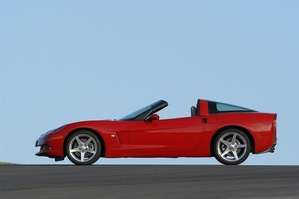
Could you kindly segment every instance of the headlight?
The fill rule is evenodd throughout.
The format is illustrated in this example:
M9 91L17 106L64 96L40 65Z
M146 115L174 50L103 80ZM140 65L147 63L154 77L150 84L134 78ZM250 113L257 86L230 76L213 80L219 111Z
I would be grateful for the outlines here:
M51 133L57 132L58 131L64 128L66 126L62 126L60 127L59 127L55 129L53 129Z
M49 134L54 133L64 128L66 126L63 126L59 127L55 129L53 129L41 135L42 136Z

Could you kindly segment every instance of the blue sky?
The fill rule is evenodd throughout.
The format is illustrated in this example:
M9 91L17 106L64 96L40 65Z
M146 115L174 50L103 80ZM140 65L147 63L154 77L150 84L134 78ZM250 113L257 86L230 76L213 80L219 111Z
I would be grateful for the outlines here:
M76 1L0 0L0 133L1 137L0 152L0 161L30 164L50 164L55 163L52 159L34 156L39 149L34 147L35 140L43 133L66 123L82 120L97 119L117 119L156 100L163 99L169 101L169 106L159 114L161 118L189 116L191 107L198 98L214 100L238 105L265 112L278 113L278 145L274 154L251 155L244 164L249 165L271 164L278 165L298 165L297 149L299 137L298 117L299 55L299 1L282 0L278 1L263 0L241 1L180 1L174 0L128 1ZM99 159L98 164L220 164L213 158L180 158L178 159ZM58 164L71 163L67 160Z

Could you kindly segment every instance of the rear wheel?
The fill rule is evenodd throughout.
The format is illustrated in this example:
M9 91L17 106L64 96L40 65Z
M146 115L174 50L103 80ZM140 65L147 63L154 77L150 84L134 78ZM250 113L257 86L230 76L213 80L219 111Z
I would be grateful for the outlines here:
M231 129L226 129L219 133L215 140L214 147L215 158L220 162L226 165L237 165L245 161L249 155L249 154L251 150L251 144L249 139L247 135L242 131L238 129L234 128L229 128Z
M70 135L66 142L65 148L67 157L68 157L70 161L77 165L90 165L97 161L99 159L101 152L101 145L100 141L97 136L93 133L87 130L80 130Z

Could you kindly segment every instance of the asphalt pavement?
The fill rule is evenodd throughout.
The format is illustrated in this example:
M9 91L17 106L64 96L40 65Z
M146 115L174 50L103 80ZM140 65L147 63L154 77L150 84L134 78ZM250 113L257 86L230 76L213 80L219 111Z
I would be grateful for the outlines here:
M174 165L161 166L151 165L105 165L101 166L95 165L91 166L59 165L2 165L0 168L0 199L17 198L27 199L38 198L70 198L74 199L78 198L90 198L113 199L118 198L135 199L164 199L168 198L175 199L184 198L237 199L243 198L272 199L280 198L293 199L299 199L299 166L239 166L207 165L180 166Z

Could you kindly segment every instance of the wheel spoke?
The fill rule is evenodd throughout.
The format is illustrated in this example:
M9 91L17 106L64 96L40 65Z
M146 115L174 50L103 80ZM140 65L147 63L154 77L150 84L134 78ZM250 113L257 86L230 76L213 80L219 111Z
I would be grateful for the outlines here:
M85 154L85 152L81 152L81 162L84 162Z
M234 133L232 139L231 143L233 144L237 142L236 141L237 133Z
M239 160L239 157L236 151L232 151L233 154L235 158L235 160Z
M228 147L230 144L231 143L227 141L222 138L220 140L221 144L222 143Z
M85 143L86 145L90 145L88 144L92 141L92 137L90 137Z
M247 146L246 144L238 144L237 147L237 149L244 148L248 147Z
M71 153L78 152L80 152L80 149L78 148L74 148L70 150Z
M87 149L86 152L93 154L97 153L96 152L95 150L91 149Z
M221 152L221 155L224 159L225 155L226 155L231 151L227 148L222 154Z
M83 144L79 137L80 136L76 136L76 138L75 138L78 144L81 145Z

